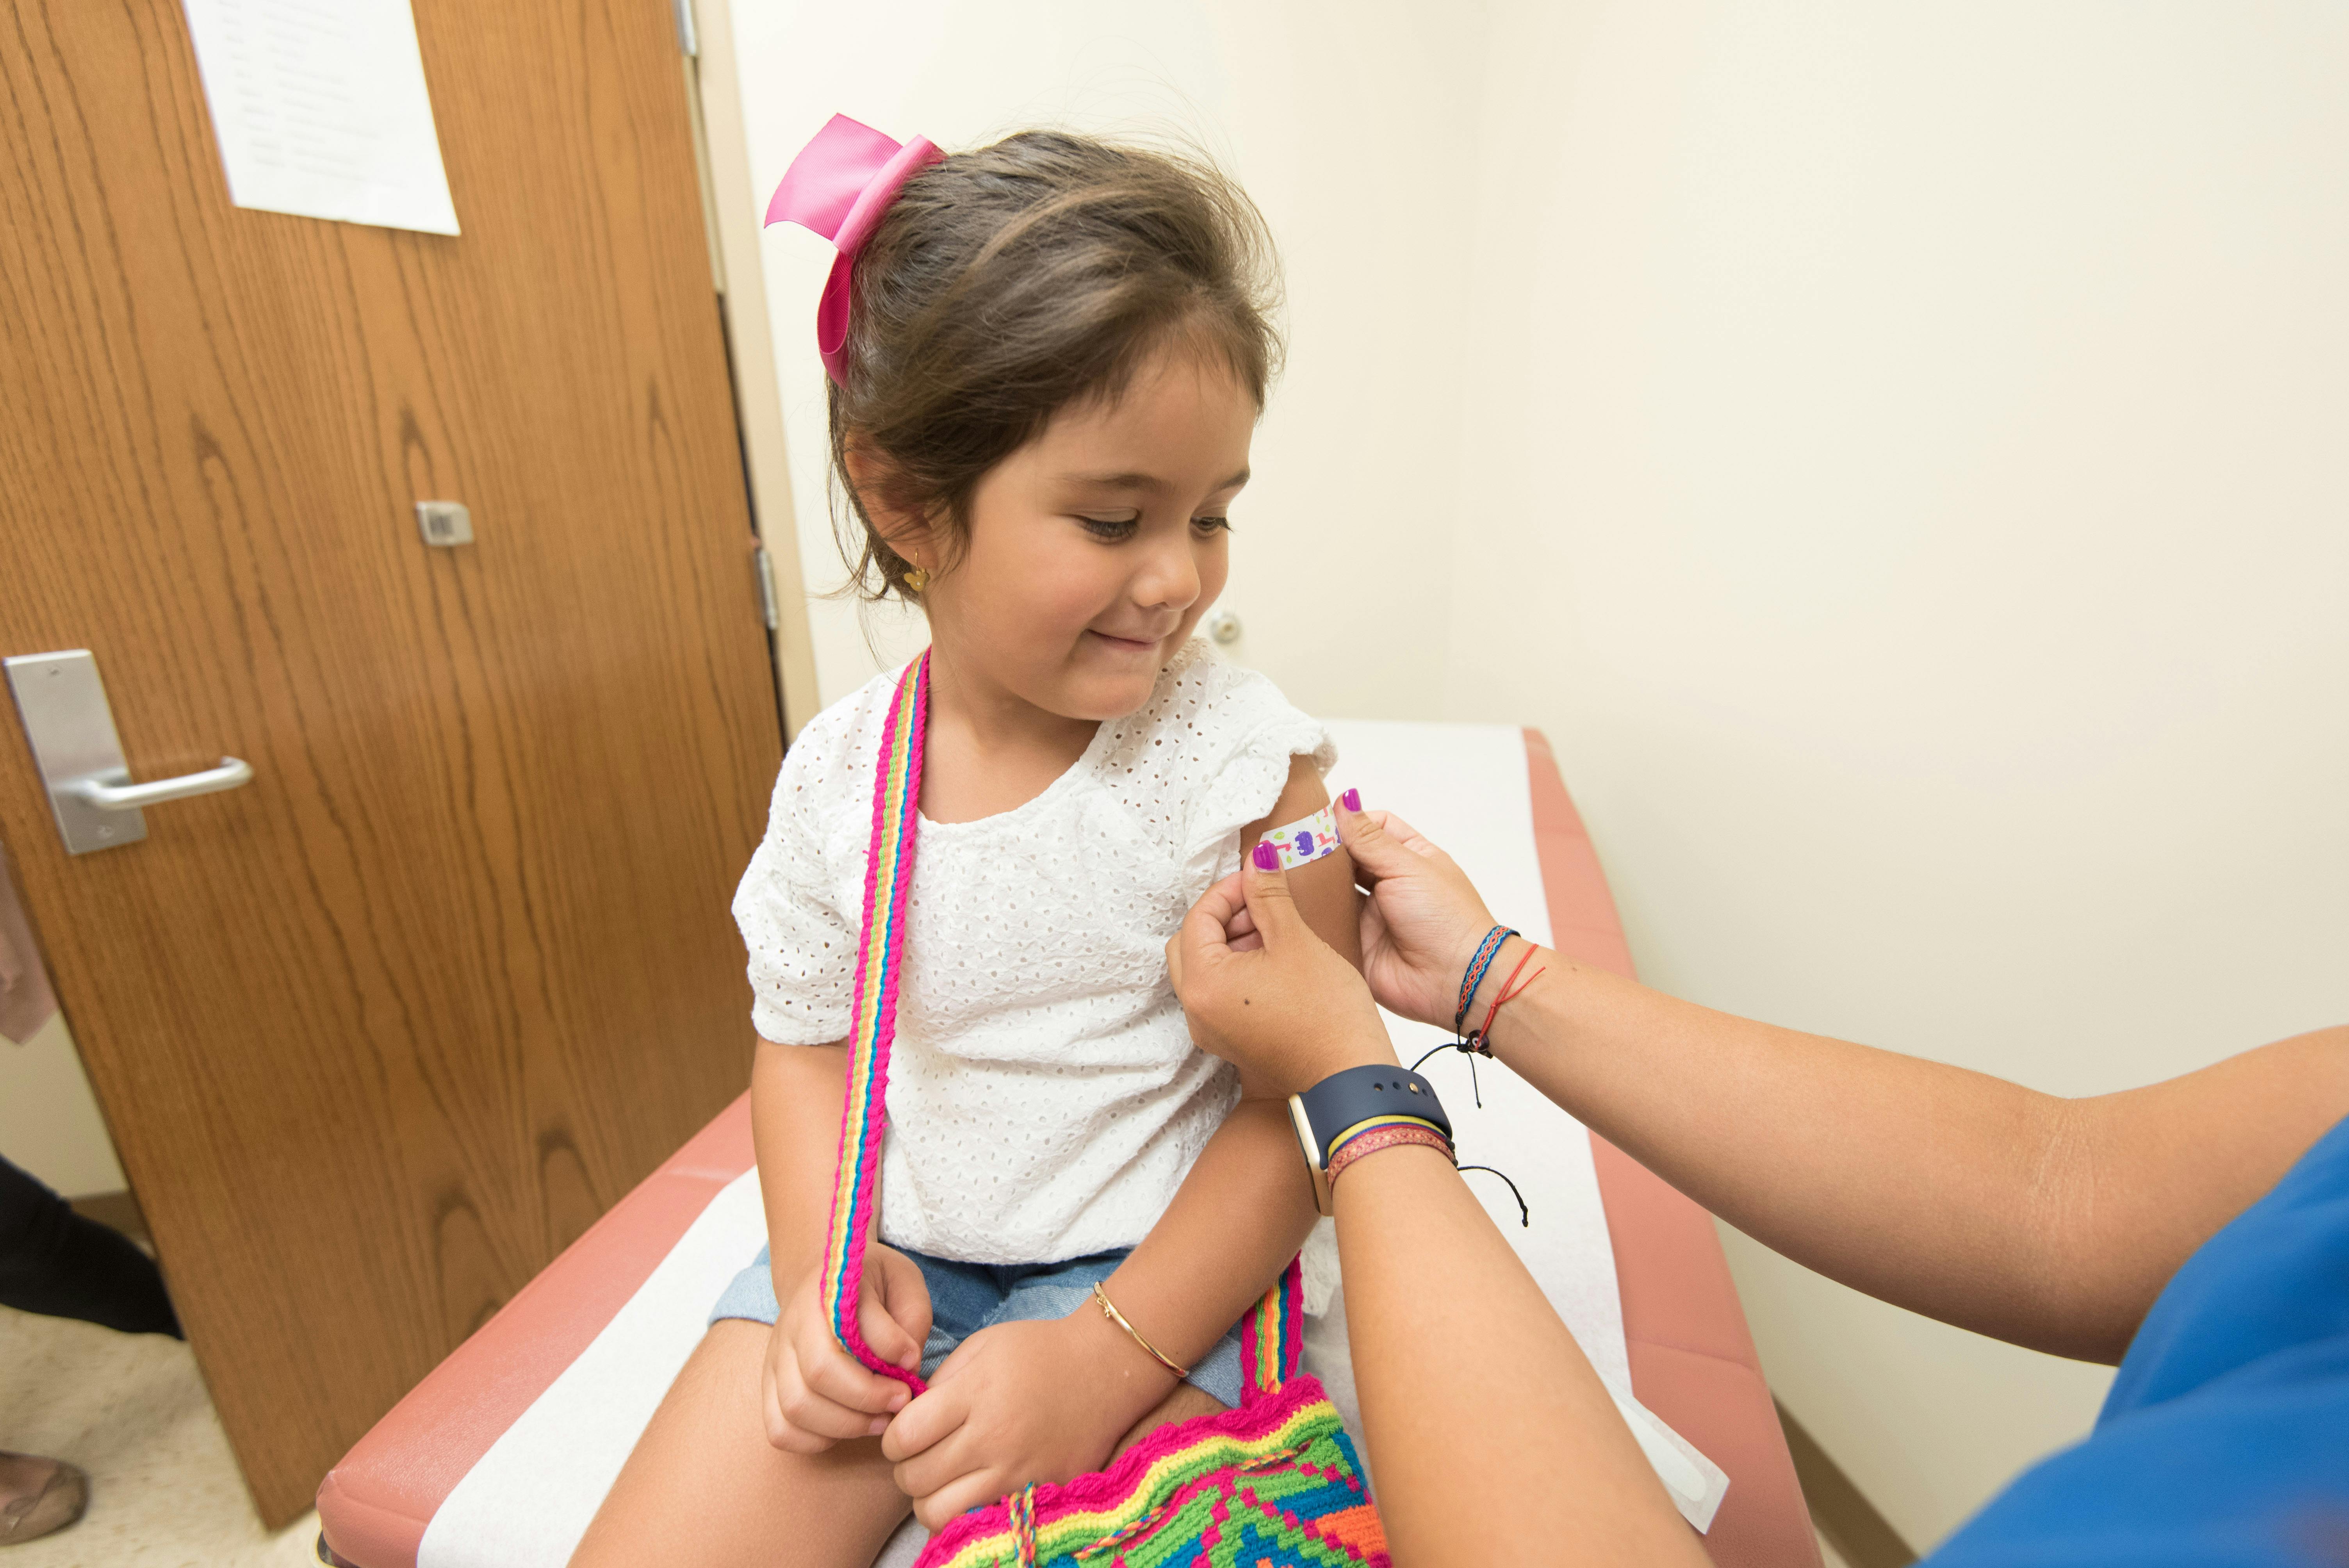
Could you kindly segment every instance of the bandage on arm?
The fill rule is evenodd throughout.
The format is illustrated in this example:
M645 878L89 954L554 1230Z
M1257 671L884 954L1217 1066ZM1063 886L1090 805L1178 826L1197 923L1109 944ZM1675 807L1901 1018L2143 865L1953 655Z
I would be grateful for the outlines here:
M1293 870L1330 855L1341 847L1333 818L1327 806L1305 818L1286 826L1268 830L1262 840L1275 848L1284 870Z

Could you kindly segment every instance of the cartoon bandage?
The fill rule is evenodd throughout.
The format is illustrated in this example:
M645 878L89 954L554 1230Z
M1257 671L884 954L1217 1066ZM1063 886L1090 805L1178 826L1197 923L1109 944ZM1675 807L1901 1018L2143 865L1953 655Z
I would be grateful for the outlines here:
M1268 832L1263 841L1275 847L1283 870L1292 870L1325 857L1340 847L1333 818L1327 807L1299 821Z

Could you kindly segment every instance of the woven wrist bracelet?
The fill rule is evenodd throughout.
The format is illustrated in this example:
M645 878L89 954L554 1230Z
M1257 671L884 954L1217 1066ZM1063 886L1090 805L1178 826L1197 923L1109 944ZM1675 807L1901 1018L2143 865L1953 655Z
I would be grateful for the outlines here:
M1456 1037L1464 1034L1467 1014L1485 971L1508 938L1519 934L1512 928L1496 925L1483 939L1465 970L1455 1013L1454 1032Z
M1353 1163L1368 1155L1407 1145L1418 1145L1435 1149L1450 1161L1457 1161L1451 1144L1433 1127L1423 1123L1411 1122L1382 1125L1348 1140L1331 1157L1327 1175L1333 1193L1340 1175Z

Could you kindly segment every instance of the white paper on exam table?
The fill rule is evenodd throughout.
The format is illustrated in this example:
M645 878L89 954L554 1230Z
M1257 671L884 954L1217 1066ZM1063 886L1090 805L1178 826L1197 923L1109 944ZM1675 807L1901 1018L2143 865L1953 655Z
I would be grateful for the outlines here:
M182 0L233 200L238 207L450 235L460 232L438 142L409 0Z

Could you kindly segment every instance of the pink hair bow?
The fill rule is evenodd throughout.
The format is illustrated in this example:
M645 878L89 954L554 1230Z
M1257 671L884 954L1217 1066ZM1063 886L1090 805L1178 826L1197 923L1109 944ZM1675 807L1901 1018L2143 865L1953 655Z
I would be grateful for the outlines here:
M839 253L820 299L817 315L817 346L826 371L834 382L845 386L844 346L850 315L852 271L854 256L904 183L918 170L946 156L926 139L917 137L903 145L846 116L836 114L796 157L778 186L767 210L765 223L793 222L830 241Z

